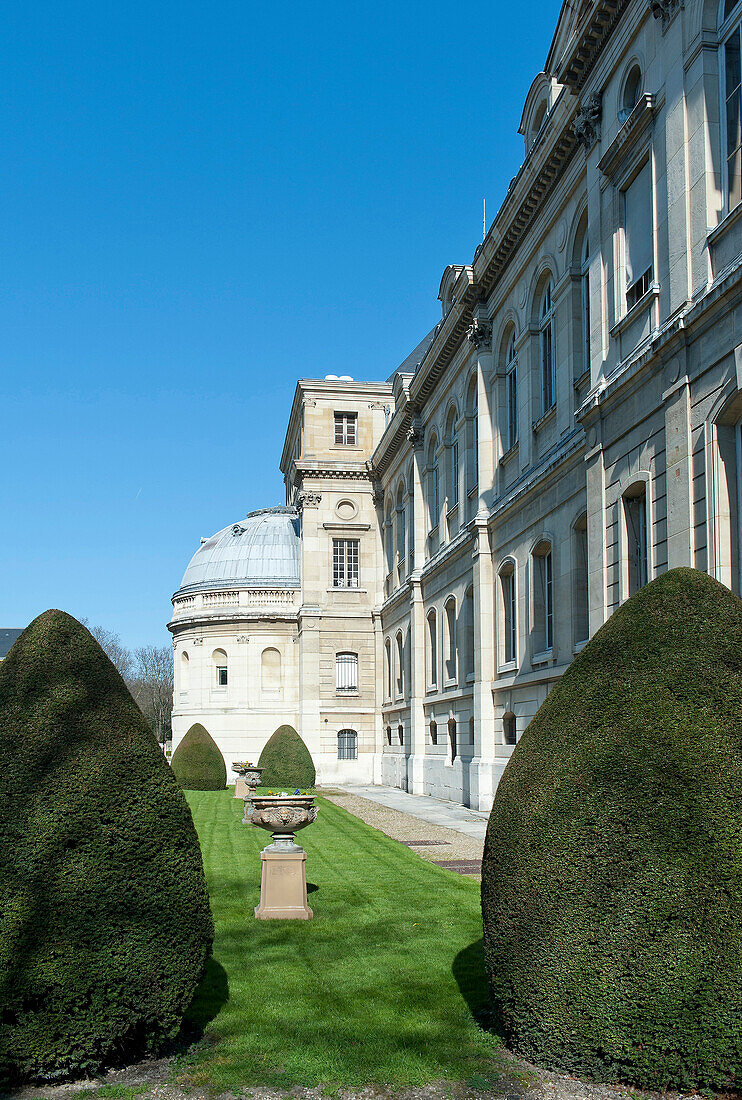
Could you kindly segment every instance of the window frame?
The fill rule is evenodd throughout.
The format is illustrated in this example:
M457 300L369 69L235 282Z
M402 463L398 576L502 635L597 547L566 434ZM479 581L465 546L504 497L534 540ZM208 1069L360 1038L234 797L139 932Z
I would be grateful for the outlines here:
M518 356L515 331L514 328L506 347L505 358L505 399L506 421L506 451L512 450L518 442L518 391L517 378Z
M725 1L721 0L718 23L720 100L720 133L722 172L722 217L726 217L742 204L742 125L742 4L735 4L727 15L724 11ZM740 165L740 195L734 205L730 205L729 164L730 155L728 145L729 125L728 121L727 54L728 43L736 33L739 48L738 67L740 80L735 89L738 94L738 119L740 123L740 143L737 147Z
M357 731L351 728L343 728L337 732L337 760L358 760L358 735ZM347 737L343 738L343 735L352 735L352 738ZM342 738L345 743L340 743Z
M539 302L538 327L539 353L539 373L541 404L541 417L546 416L556 405L555 341L553 290L553 279L549 276L543 286Z
M344 538L332 538L332 590L358 590L360 586L360 538Z
M335 662L336 694L342 696L357 695L359 691L359 666L358 653L350 651L338 651L335 656ZM341 680L347 680L349 683L341 683Z
M334 426L333 438L335 446L358 446L358 412L346 412L333 410ZM337 432L340 427L340 433Z

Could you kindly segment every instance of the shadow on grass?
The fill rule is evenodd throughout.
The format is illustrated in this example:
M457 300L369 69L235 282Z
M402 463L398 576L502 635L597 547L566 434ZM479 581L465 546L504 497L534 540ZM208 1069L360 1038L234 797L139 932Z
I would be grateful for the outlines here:
M204 974L195 992L192 1000L184 1016L179 1034L175 1042L176 1050L182 1051L201 1039L208 1024L215 1019L229 998L229 987L227 973L222 965L212 955L207 962Z
M310 894L319 890L319 886L313 883L307 882L307 893Z
M495 1016L491 1007L484 962L483 941L481 937L458 953L453 960L452 972L472 1016L482 1028L493 1032L502 1038L502 1031L496 1024Z

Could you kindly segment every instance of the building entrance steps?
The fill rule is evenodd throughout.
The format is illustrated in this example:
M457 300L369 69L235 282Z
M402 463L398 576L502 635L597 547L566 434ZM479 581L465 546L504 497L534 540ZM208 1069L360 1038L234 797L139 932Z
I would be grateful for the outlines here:
M396 788L376 786L343 786L338 791L346 792L441 827L457 831L479 841L484 841L489 815L486 811L478 811L450 802L424 795L413 795Z

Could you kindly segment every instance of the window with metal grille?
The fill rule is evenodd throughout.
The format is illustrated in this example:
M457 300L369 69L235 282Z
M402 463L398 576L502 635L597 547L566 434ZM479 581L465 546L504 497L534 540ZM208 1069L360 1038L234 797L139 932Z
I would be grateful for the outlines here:
M358 691L358 654L349 652L336 653L336 693L352 693Z
M357 439L357 414L353 413L334 412L334 443L340 445L356 445Z
M333 539L333 587L340 588L359 588L359 540L349 539Z
M357 759L357 734L355 730L349 729L343 729L338 732L338 759L345 760L353 760Z

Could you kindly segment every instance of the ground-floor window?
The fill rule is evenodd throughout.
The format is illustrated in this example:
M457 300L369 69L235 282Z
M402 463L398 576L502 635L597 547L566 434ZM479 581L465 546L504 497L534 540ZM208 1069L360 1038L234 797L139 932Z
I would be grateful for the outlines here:
M338 759L345 760L353 760L357 759L357 734L355 730L349 729L344 729L339 731L338 736Z

